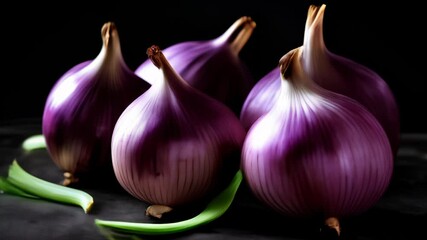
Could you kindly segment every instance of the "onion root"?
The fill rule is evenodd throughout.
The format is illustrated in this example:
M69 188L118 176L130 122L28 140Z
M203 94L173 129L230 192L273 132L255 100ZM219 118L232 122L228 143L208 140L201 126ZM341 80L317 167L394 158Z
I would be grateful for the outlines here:
M330 217L325 220L325 225L329 228L336 231L337 235L340 236L341 230L340 224L338 219L335 217Z
M172 208L168 206L162 205L150 205L146 210L146 215L149 216L155 217L160 219L164 213L168 213L168 212L172 211Z

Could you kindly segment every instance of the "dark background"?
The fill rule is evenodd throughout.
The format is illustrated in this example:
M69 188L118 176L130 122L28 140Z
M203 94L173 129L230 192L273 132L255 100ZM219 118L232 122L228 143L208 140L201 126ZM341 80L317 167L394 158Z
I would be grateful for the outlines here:
M235 20L244 15L251 16L257 24L255 31L245 47L241 51L240 57L249 67L255 78L259 79L275 67L283 54L302 44L305 22L309 4L327 4L324 20L324 35L326 45L330 51L361 63L375 71L388 83L398 102L401 114L401 132L427 132L426 117L423 110L426 99L425 55L426 51L425 24L421 6L410 1L392 3L388 1L307 1L295 0L293 1L262 1L248 2L231 1L227 2L215 1L176 1L171 4L166 2L120 1L89 6L83 3L62 1L52 4L34 3L30 4L16 3L12 6L2 6L2 27L1 31L2 47L2 70L0 90L0 121L8 123L25 118L37 118L41 119L45 100L53 84L69 69L80 62L95 58L101 49L102 44L100 32L101 26L107 21L114 21L119 32L123 56L129 68L135 70L146 58L145 51L152 43L164 48L179 42L193 40L209 40L222 34Z
M45 100L54 83L69 69L79 63L96 57L102 46L100 30L105 21L114 21L119 31L123 56L129 67L135 70L146 58L145 49L154 43L164 48L181 41L213 39L223 33L235 20L244 15L250 16L258 23L255 31L240 55L258 80L276 66L279 60L286 52L302 44L305 23L309 4L327 3L324 21L324 32L325 42L330 51L352 59L374 70L388 83L398 102L401 113L401 132L427 132L427 116L424 112L427 95L426 62L426 31L425 8L411 1L366 1L346 0L328 1L278 0L220 2L213 1L176 1L172 4L162 1L117 1L113 3L100 3L94 6L76 1L60 1L52 3L27 3L16 1L0 7L0 71L0 136L0 167L5 174L7 161L17 156L16 148L27 135L38 132L39 128L27 123L19 124L20 120L30 118L41 119ZM427 142L424 136L408 134L403 139L390 190L374 208L364 215L347 220L343 225L345 230L342 239L425 239L427 186L426 171ZM60 239L99 239L103 238L91 224L94 217L117 219L136 219L140 221L144 205L127 195L115 194L110 191L93 191L96 199L103 199L93 215L82 215L80 209L39 201L3 196L0 221L1 236L7 239L48 239L58 235ZM236 202L221 221L216 221L187 235L179 236L175 239L296 239L308 239L317 229L273 213L255 202L241 188ZM55 173L46 151L18 156L25 168L44 177Z

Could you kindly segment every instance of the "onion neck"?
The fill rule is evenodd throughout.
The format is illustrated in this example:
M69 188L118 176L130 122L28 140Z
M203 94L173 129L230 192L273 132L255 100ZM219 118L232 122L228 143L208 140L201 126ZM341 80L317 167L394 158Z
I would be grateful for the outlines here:
M171 65L164 55L160 48L156 45L153 45L147 49L147 53L148 57L155 66L163 72L164 80L163 78L164 83L174 89L177 88L182 88L189 87L189 85L175 70Z
M305 73L303 67L301 63L301 59L302 51L303 47L299 47L292 50L287 53L280 59L279 63L279 67L281 75L282 82L285 82L291 86L294 90L303 89L309 89L313 84L312 82Z
M279 105L279 109L299 109L300 103L302 105L301 98L307 98L306 102L310 102L308 98L314 94L312 94L315 86L312 82L306 75L303 70L302 66L300 62L301 52L301 47L292 50L287 53L281 58L279 62L279 66L281 77L280 95Z
M101 35L103 43L101 50L97 56L88 66L83 69L81 73L94 74L98 76L94 79L98 79L106 84L112 84L113 86L120 85L123 80L123 77L133 75L132 71L128 67L124 61L122 56L119 38L117 30L113 22L107 22L102 26L101 31Z
M325 47L323 35L323 21L326 5L324 4L320 6L310 5L307 15L304 37L304 46L312 46L317 48L315 49L324 49Z
M245 45L251 36L255 27L256 27L256 23L250 17L244 16L236 21L229 27L227 31L222 34L221 36L214 40L214 44L221 45L225 43L229 45L231 49L234 54L238 55L241 50Z
M101 34L103 45L101 52L95 60L95 61L99 60L101 63L101 67L103 67L105 72L107 72L109 76L114 76L116 75L124 70L130 72L129 68L127 66L124 61L121 50L119 35L116 27L113 22L107 22L102 26L101 30ZM113 77L112 79L118 79Z
M123 61L123 60L120 43L119 35L116 27L114 23L112 22L108 22L103 25L103 26L101 30L101 35L103 43L103 48L106 52L106 56L108 61L108 58L114 59L119 61Z
M279 66L281 77L280 108L286 108L293 109L298 112L301 110L311 108L316 108L327 96L326 90L317 85L306 73L302 61L302 57L303 47L299 47L290 51L281 58L279 62Z
M326 5L324 4L320 6L311 5L308 12L307 17L304 36L304 50L302 54L302 60L306 70L307 70L307 74L314 76L321 76L330 75L329 69L331 69L328 50L326 46L324 41L323 28L323 22ZM323 79L320 77L316 77L315 81L320 84L323 84ZM334 78L330 77L328 79L329 82L334 80ZM339 84L337 83L331 83L334 84Z

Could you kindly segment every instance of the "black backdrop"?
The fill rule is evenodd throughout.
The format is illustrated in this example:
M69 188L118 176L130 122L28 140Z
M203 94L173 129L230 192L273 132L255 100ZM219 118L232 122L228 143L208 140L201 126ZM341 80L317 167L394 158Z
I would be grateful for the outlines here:
M252 2L190 1L176 1L172 4L161 1L153 2L139 1L106 3L90 6L81 3L60 1L51 4L35 3L27 4L15 3L11 6L3 6L1 37L2 41L2 73L0 89L0 121L9 122L25 118L41 118L45 99L56 80L66 71L78 63L96 57L102 47L100 29L105 21L115 21L119 32L123 56L129 67L134 69L146 60L145 49L154 43L163 48L182 41L211 39L220 35L236 20L243 15L251 16L257 24L255 31L240 55L250 68L257 80L276 66L281 56L291 49L302 44L305 21L309 4L327 3L324 21L324 34L326 46L333 52L354 60L367 66L380 74L389 85L394 93L401 111L401 132L427 132L426 117L423 110L427 98L426 89L427 80L424 73L425 66L426 40L423 33L426 28L421 6L405 1L396 3L372 1L365 3L361 1L271 1L265 0Z

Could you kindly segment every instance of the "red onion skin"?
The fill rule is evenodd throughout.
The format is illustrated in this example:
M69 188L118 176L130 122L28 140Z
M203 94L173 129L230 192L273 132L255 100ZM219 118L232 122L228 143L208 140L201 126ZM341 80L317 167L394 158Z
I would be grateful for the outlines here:
M378 120L386 132L393 150L395 156L398 150L400 140L400 121L398 105L391 90L385 81L375 72L367 67L352 60L338 55L328 51L323 40L323 19L325 4L320 7L316 7L312 5L309 10L304 38L302 61L304 65L304 68L309 77L322 87L334 92L345 95L356 100L369 110ZM255 85L248 95L242 108L240 118L246 129L249 129L255 120L270 110L277 96L276 92L280 84L280 69L276 67L259 81ZM269 96L266 100L264 96Z
M398 105L391 90L388 85L381 76L369 68L350 59L340 56L329 51L324 42L323 31L323 21L326 4L319 7L311 6L308 13L308 18L305 32L304 45L303 60L307 74L318 84L327 89L353 98L367 108L378 120L384 129L389 139L394 154L396 155L398 150L400 139L400 121Z
M333 217L349 216L362 213L372 207L381 197L389 185L393 170L393 155L386 134L376 118L357 102L349 98L320 88L312 84L308 90L297 90L301 85L293 84L301 77L293 74L281 82L281 92L271 110L256 121L248 132L242 151L242 170L246 180L253 193L263 202L275 210L286 215L298 217L312 217L316 216Z
M163 53L174 68L182 77L186 81L192 86L210 96L220 101L230 108L239 116L244 101L255 82L250 71L242 60L238 56L239 52L250 36L255 24L249 17L243 17L237 21L241 21L239 28L232 26L229 30L219 37L211 40L203 41L191 41L178 43L170 46L164 49ZM153 82L152 73L155 68L149 60L145 60L134 72L151 83ZM237 36L242 33L248 35L242 39Z
M55 83L47 98L43 114L42 129L50 156L55 163L62 171L70 173L76 178L94 175L106 175L114 177L111 161L111 136L116 121L127 105L144 92L150 85L137 76L127 67L122 58L117 37L112 35L118 33L112 32L108 47L104 45L102 50L96 59L83 62L70 69Z
M240 115L240 119L244 128L248 131L255 121L270 110L278 98L281 81L280 71L279 67L276 67L268 73L263 77L256 83L248 94L244 102Z
M240 151L246 134L238 118L226 106L191 87L173 71L170 65L161 67L165 77L158 82L126 108L116 124L112 140L112 150L113 166L118 180L122 187L135 197L151 204L157 204L171 206L181 206L196 202L206 196L221 179L229 180L239 168ZM163 59L162 65L167 65L167 60Z

